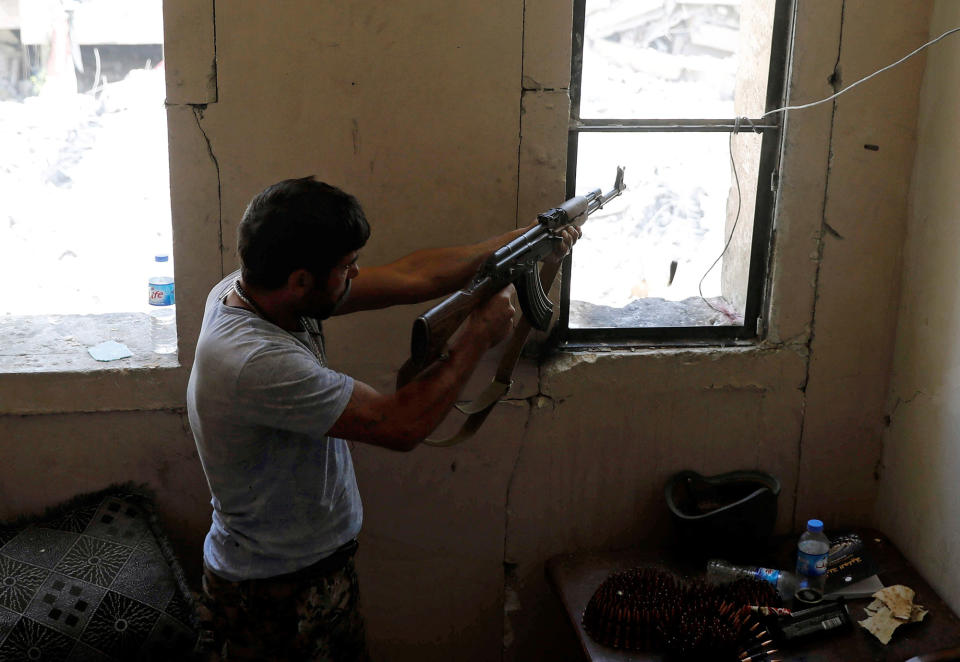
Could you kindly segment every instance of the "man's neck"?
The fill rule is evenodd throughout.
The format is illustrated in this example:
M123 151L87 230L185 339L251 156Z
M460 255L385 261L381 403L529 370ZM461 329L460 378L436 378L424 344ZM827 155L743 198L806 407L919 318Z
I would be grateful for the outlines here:
M244 308L287 331L296 332L303 330L300 320L300 316L285 303L282 293L250 287L241 280L240 282L241 290L249 301L249 304L241 298L236 291L231 290L226 299L227 305Z

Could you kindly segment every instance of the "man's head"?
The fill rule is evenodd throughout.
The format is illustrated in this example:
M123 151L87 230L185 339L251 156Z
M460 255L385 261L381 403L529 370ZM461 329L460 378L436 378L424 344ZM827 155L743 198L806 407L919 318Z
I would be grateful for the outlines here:
M354 197L331 185L317 181L312 177L284 180L268 187L252 199L243 215L238 230L238 249L244 281L257 288L272 289L282 287L291 273L298 269L306 269L319 278L326 278L328 273L345 255L362 247L369 238L370 230L362 208Z
M238 228L238 248L243 282L255 288L274 290L284 287L291 275L300 270L307 270L320 285L328 282L332 270L336 268L352 253L364 246L369 237L370 229L362 208L354 197L333 186L307 177L285 180L270 186L252 199L243 215Z

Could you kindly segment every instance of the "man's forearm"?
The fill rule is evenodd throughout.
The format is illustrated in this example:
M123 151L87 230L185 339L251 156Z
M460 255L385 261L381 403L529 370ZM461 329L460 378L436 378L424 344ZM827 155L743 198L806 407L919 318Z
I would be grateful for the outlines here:
M386 265L362 268L359 275L353 280L351 296L336 313L341 314L363 310L382 308L393 305L419 303L446 295L466 285L484 261L497 249L524 232L528 228L521 228L504 233L475 244L418 250Z
M419 297L418 301L424 301L448 294L464 286L474 275L484 261L497 249L523 233L526 228L519 228L490 238L484 241L469 245L423 249L414 252L394 262L392 266L399 272L418 276L422 280L421 288L417 293Z
M447 357L431 365L412 382L392 394L381 393L356 379L354 389L346 409L327 434L337 437L371 444L399 451L411 451L437 427L453 406L464 386L489 345L489 341L481 334L473 331L463 334L452 344Z
M442 359L435 362L419 375L417 379L406 385L395 393L400 410L417 411L420 413L408 421L410 433L407 440L412 447L431 434L449 413L486 350L486 346L471 339L453 344Z

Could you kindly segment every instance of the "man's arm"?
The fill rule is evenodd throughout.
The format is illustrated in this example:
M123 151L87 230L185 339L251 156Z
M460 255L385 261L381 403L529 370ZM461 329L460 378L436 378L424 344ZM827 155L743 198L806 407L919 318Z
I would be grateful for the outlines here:
M359 273L352 281L350 296L334 314L339 315L364 310L378 309L394 305L418 303L448 294L464 286L476 272L485 259L501 246L524 232L528 228L521 228L504 233L475 244L418 250L388 264L370 267L361 267Z
M475 274L483 262L499 248L534 227L535 223L529 226L506 232L476 244L419 250L386 265L371 267L361 267L359 273L352 281L350 296L334 314L339 315L358 311L382 308L394 305L418 303L446 295L465 286ZM571 226L562 230L555 254L549 259L561 260L581 235L580 227Z
M411 451L438 426L450 410L483 354L508 334L512 328L515 310L511 304L509 287L472 312L460 332L451 342L447 357L432 364L413 381L392 394L380 393L365 383L355 380L353 392L345 410L327 433L331 436L368 443L398 451Z

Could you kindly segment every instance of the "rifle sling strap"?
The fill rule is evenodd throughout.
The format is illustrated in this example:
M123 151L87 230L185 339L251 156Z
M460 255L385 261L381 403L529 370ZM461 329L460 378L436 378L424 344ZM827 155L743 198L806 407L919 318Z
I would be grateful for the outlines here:
M457 409L468 416L457 432L452 436L442 439L424 439L423 444L435 447L450 447L468 440L476 433L499 400L507 394L512 384L512 374L521 354L532 327L524 317L518 323L500 361L495 377L483 392L474 401L461 405L457 405ZM560 268L560 263L546 264L540 269L541 285L544 291L548 292Z

